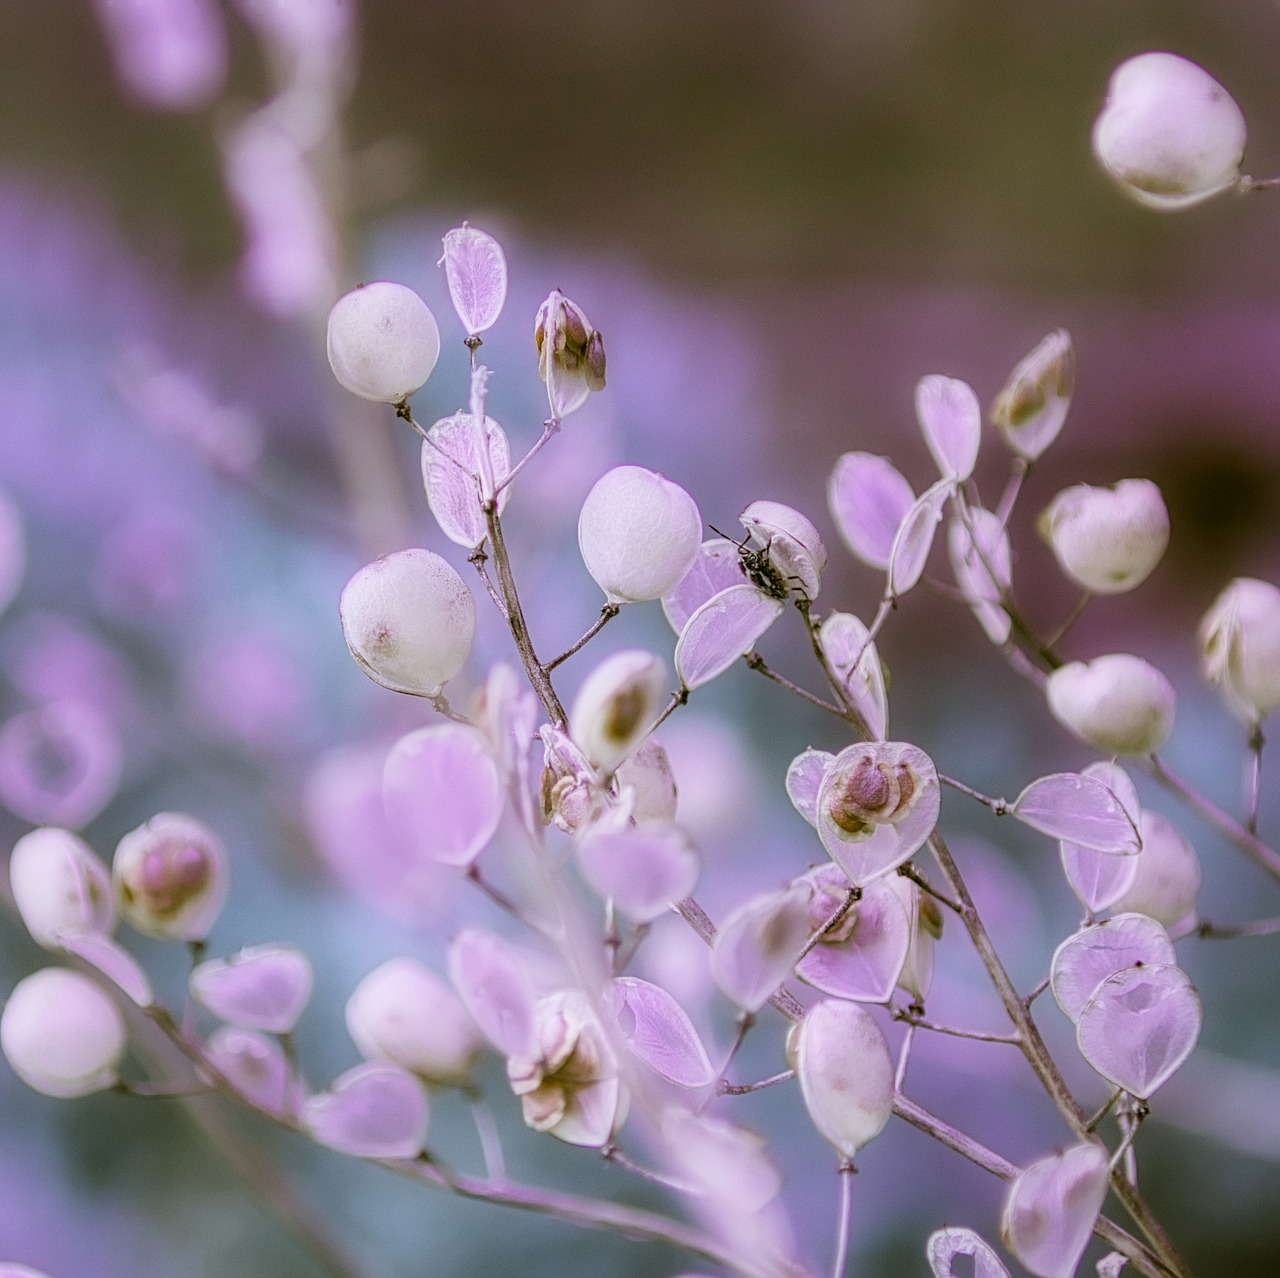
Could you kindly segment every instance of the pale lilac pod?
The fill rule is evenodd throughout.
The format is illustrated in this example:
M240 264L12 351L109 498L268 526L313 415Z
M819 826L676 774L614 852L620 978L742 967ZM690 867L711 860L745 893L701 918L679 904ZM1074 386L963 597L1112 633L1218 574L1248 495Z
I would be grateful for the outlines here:
M652 983L633 977L619 977L611 985L615 1017L620 1031L630 1050L663 1078L685 1088L695 1089L710 1085L717 1077L701 1039L686 1012L667 991Z
M1081 773L1058 773L1037 779L1025 788L1008 809L1015 818L1039 832L1100 852L1128 856L1141 848L1140 832L1131 813L1102 778Z
M1071 1021L1077 1022L1081 1012L1102 982L1118 972L1131 967L1160 966L1176 962L1172 939L1161 923L1141 913L1122 913L1097 923L1088 924L1062 942L1055 951L1050 966L1051 988L1058 1005Z
M527 790L531 764L531 749L535 739L538 708L536 694L525 686L513 667L504 661L492 666L484 687L477 696L472 721L486 735L502 777L516 780L521 790Z
M818 634L819 643L828 663L836 675L853 708L858 711L873 737L883 740L887 730L887 690L885 672L875 645L866 626L853 614L834 612L822 619Z
M467 724L453 722L416 730L399 739L388 755L383 773L383 801L390 826L418 858L460 868L469 867L493 838L505 809L505 795L501 779L484 734Z
M782 600L769 596L750 584L734 585L714 596L694 612L681 632L674 655L676 670L684 687L693 690L712 680L749 652L767 629L782 615L785 605Z
M230 887L227 854L218 836L202 822L180 813L160 813L122 838L114 855L112 869L113 886L123 919L140 932L164 939L199 941L205 938L221 910Z
M968 510L967 518L957 513L951 519L948 531L948 551L956 583L973 613L993 643L1001 646L1008 640L1012 626L1011 620L1001 601L1011 588L1012 558L1007 531L997 514L974 506Z
M1142 659L1129 654L1109 654L1086 662L1072 662L1050 673L1045 687L1049 708L1060 723L1098 751L1117 754L1150 754L1160 749L1172 731L1176 708L1176 694L1170 682L1160 671Z
M108 869L82 839L66 830L46 826L26 834L14 844L9 863L9 876L14 902L33 940L47 948L58 947L64 934L90 932L105 934L112 932L116 921L115 899Z
M1143 847L1138 857L1135 876L1127 890L1112 903L1115 910L1146 914L1170 928L1175 928L1194 913L1202 876L1200 864L1193 847L1170 821L1159 813L1143 810L1140 820Z
M220 90L226 75L227 50L223 24L218 7L209 0L132 0L127 4L114 0L97 0L97 9L110 43L117 74L131 93L151 107L188 111L209 102Z
M4 495L0 493L0 613L6 609L16 594L24 576L26 564L26 542L22 517L17 507Z
M749 1213L761 1210L777 1196L782 1186L782 1176L767 1155L767 1141L759 1134L707 1115L672 1107L663 1116L662 1131L666 1145L684 1173L697 1183L714 1200L731 1206L739 1212Z
M816 527L799 511L775 501L759 500L750 504L740 515L740 521L749 536L767 557L784 591L798 593L811 600L817 597L821 575L827 563L827 553Z
M497 320L505 302L507 290L507 265L501 245L490 235L465 223L460 227L450 230L443 238L444 251L440 262L445 268L451 300L464 329L473 337L489 329Z
M18 982L0 1015L0 1049L16 1075L36 1091L64 1100L87 1095L115 1085L126 1044L126 1027L116 1003L89 978L64 968L51 967L38 971Z
M1193 1049L1198 1038L1203 1017L1200 999L1188 976L1174 964L1126 968L1104 979L1081 1011L1077 1023L1077 1041L1082 1055L1099 1074L1134 1097L1146 1100L1173 1075Z
M1008 1272L991 1247L978 1235L971 1230L961 1227L949 1227L934 1232L926 1242L926 1255L935 1278L958 1278L954 1263L957 1257L971 1258L972 1265L961 1270L965 1275L972 1273L972 1278L1009 1278Z
M578 523L578 541L585 565L610 602L616 604L641 602L665 596L681 581L698 556L703 531L697 504L683 488L653 471L634 465L623 465L606 472L592 488L583 504Z
M887 591L890 596L899 597L915 586L922 575L945 504L952 493L953 486L950 480L940 480L917 499L904 517L895 537L889 558Z
M589 761L602 772L610 773L636 748L652 729L667 699L667 676L664 664L656 655L641 649L624 649L613 654L595 667L582 684L569 712L570 735Z
M1108 487L1077 484L1060 492L1038 518L1038 531L1051 548L1063 572L1081 587L1095 594L1118 594L1132 589L1145 580L1162 558L1169 539L1169 515L1158 486L1146 479L1127 479Z
M592 327L581 308L554 289L540 307L535 322L535 341L538 353L540 379L547 385L551 419L559 421L582 405L590 393L604 389L606 377L606 361L602 335Z
M601 897L612 901L623 914L637 923L650 923L692 893L701 871L698 856L686 836L677 828L626 826L614 829L602 825L587 829L577 846L577 860L587 885Z
M826 1000L815 1005L788 1034L787 1053L796 1073L806 1110L821 1135L849 1160L884 1128L891 1114L895 1091L894 1067L884 1035L870 1014L858 1004L836 1000Z
M977 396L969 385L961 380L934 374L922 378L915 390L915 405L918 422L928 447L944 479L960 484L972 475L980 446L982 413Z
M736 544L724 538L717 537L702 542L691 567L675 586L661 597L664 613L675 634L680 635L695 612L717 595L730 588L744 584L740 551Z
M1092 135L1094 153L1105 171L1132 197L1151 208L1170 211L1188 207L1232 186L1237 181L1247 135L1245 119L1229 93L1200 66L1171 52L1148 52L1126 60L1112 73L1104 106L1095 123Z
M481 439L472 414L458 413L438 421L429 429L421 450L421 467L428 504L442 531L454 543L476 550L488 537L479 483ZM489 416L484 418L484 443L495 485L501 485L510 472L509 444L503 428ZM497 493L496 503L499 514L504 508L511 491L509 486Z
M604 1030L583 994L577 990L560 990L539 999L535 1005L532 1049L529 1054L508 1056L507 1073L513 1092L520 1097L525 1123L535 1130L551 1134L567 1143L587 1147L599 1147L607 1143L621 1117L624 1097L618 1076L617 1061Z
M475 600L457 572L442 557L424 549L413 548L389 554L360 569L343 588L339 608L344 638L353 657L370 678L389 690L433 697L461 670L470 652L475 629Z
M447 968L450 979L470 1016L495 1049L505 1055L527 1056L533 1051L535 994L527 976L528 964L521 954L495 934L476 928L462 930L451 944L447 953Z
M1280 706L1280 589L1268 582L1249 578L1236 578L1218 597L1202 619L1198 632L1204 676L1219 689L1232 712L1247 723L1258 724Z
M878 570L887 571L898 530L915 502L915 495L907 481L887 458L861 452L849 452L839 458L828 481L827 492L828 507L839 532L849 549L859 560Z
M111 937L95 932L62 933L58 947L63 953L73 956L103 976L140 1007L149 1008L156 1002L149 978L133 956Z
M1010 1185L1002 1212L1001 1231L1006 1247L1030 1273L1039 1278L1072 1278L1088 1243L1108 1186L1109 1172L1106 1151L1099 1145L1088 1141L1030 1164Z
M807 822L816 828L818 823L817 800L823 779L835 756L829 752L809 748L796 757L789 766L785 780L785 788L794 807Z
M425 1143L428 1120L428 1104L424 1087L410 1072L392 1064L379 1062L359 1065L333 1081L328 1092L311 1096L302 1107L302 1124L316 1142L357 1157L382 1158L415 1158Z
M354 289L336 302L329 315L327 335L328 358L336 379L350 392L366 400L397 404L422 387L436 364L440 348L439 330L432 312L413 290L393 282L376 282Z
M243 1028L285 1035L293 1030L311 995L313 983L312 966L303 951L285 945L267 944L243 949L225 959L208 960L196 966L189 977L189 989L193 999L221 1021Z
M858 1002L887 1003L897 986L907 958L912 929L906 906L893 885L900 876L888 876L865 885L861 896L797 965L796 973L803 981L831 997ZM843 903L852 885L839 867L828 863L804 876L815 888L810 907L810 935L817 933Z
M122 745L116 727L88 700L59 699L15 715L0 728L0 802L32 824L82 828L97 816L118 789L122 767ZM49 767L49 760L57 760L57 767Z
M1137 872L1138 860L1136 855L1104 852L1067 840L1060 840L1060 853L1065 875L1070 886L1085 907L1092 912L1109 908L1131 885ZM1140 819L1141 809L1133 783L1126 773L1115 763L1097 762L1085 768L1082 774L1106 785L1127 813L1136 828Z
M205 1047L205 1059L210 1066L252 1104L276 1116L293 1115L301 1103L300 1090L280 1042L257 1031L228 1025L221 1027L211 1035Z
M469 1079L483 1045L479 1031L454 992L439 976L407 956L391 960L372 971L359 983L346 1004L345 1019L353 1041L366 1059L388 1061L404 1068L431 1084L456 1085Z
M910 879L898 874L893 874L877 881L888 887L898 898L904 909L910 925L909 942L905 959L897 981L898 987L920 1003L924 1002L931 987L934 969L934 944L942 936L943 915L935 900L924 892Z
M615 773L620 792L631 791L631 817L638 826L650 825L667 826L674 821L678 806L676 781L666 749L652 736L648 736L618 767Z
M905 743L875 742L853 744L835 756L823 779L817 799L817 829L824 847L853 883L860 887L903 864L934 831L940 808L940 788L933 762L918 748Z
M1049 334L1017 364L990 408L989 419L1001 432L1011 450L1028 461L1036 461L1057 437L1064 423L1073 392L1075 369L1074 349L1069 333L1059 328Z
M742 1010L751 1014L759 1010L788 978L811 934L810 919L813 886L800 879L781 891L754 896L736 910L722 923L711 949L711 971L718 987Z

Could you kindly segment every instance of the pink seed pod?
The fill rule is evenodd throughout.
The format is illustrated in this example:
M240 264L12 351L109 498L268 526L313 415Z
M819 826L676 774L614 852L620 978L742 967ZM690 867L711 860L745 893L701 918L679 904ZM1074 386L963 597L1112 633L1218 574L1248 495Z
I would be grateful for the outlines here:
M435 318L420 297L406 286L386 281L363 285L339 299L330 312L327 334L328 358L335 377L344 388L363 399L399 404L424 384L436 364L441 342Z
M501 245L492 236L464 222L461 227L450 230L443 238L443 255L439 263L445 267L451 300L464 329L473 337L489 329L497 320L505 302L507 290L507 265Z

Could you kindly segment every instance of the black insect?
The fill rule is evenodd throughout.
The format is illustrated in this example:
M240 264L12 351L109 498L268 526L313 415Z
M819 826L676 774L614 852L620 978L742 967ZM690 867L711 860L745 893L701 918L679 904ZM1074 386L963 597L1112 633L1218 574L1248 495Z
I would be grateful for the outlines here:
M750 548L749 538L735 543L740 557L739 568L756 588L769 597L784 602L790 594L789 578L775 565L769 555L769 545L760 550ZM732 538L711 524L711 530L732 543Z

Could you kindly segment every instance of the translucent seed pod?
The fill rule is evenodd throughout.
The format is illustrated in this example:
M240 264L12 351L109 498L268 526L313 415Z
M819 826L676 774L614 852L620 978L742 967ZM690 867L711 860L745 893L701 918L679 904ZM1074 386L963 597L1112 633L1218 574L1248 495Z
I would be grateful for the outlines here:
M439 331L434 316L419 296L410 288L393 282L376 282L359 287L338 300L330 312L327 335L328 358L335 377L344 388L363 399L398 404L423 385L436 365L440 347Z
M743 556L742 563L748 577L767 593L777 593L780 587L783 598L793 592L814 600L818 593L821 574L827 564L827 553L818 531L808 518L793 508L774 501L758 500L750 504L741 514L740 521L765 558L765 563L752 572L752 565L759 563L758 558Z
M1194 914L1202 879L1202 871L1194 849L1172 822L1157 812L1144 810L1139 818L1143 846L1136 858L1136 871L1128 889L1111 904L1114 911L1144 914L1172 929Z
M587 676L574 701L569 716L571 736L592 764L605 772L610 772L637 747L652 728L666 699L667 674L663 662L653 654L640 649L624 649L607 658Z
M428 550L414 548L387 555L359 570L343 588L339 608L344 638L353 657L369 677L389 690L433 697L464 667L475 632L475 602L458 573L441 557Z
M105 935L111 932L116 920L115 899L108 869L83 841L69 831L46 826L30 832L15 842L9 864L10 883L17 908L34 941L46 948L56 946L62 936L71 933L93 932Z
M1172 731L1176 705L1175 691L1166 677L1143 659L1127 654L1110 654L1087 663L1077 662L1062 666L1049 676L1046 687L1049 707L1058 721L1100 752L1122 754L1148 754L1159 750Z
M1038 459L1060 433L1070 404L1074 384L1075 362L1073 345L1069 333L1060 329L1049 334L1015 366L1007 382L992 404L988 418L1001 432L1011 450L1030 462Z
M1203 618L1198 633L1205 677L1220 690L1232 712L1247 723L1258 724L1280 706L1280 589L1265 581L1239 577L1220 594Z
M501 246L492 236L463 222L462 227L450 230L444 237L441 263L445 268L451 299L458 317L469 336L476 336L492 326L501 312L507 294L507 265Z

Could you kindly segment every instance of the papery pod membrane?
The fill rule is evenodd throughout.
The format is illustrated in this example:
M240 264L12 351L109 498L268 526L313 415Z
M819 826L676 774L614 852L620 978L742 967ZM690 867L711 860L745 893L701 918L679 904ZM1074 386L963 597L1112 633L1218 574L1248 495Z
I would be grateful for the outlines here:
M753 541L759 545L789 589L811 600L816 598L819 589L821 574L827 564L827 553L815 526L801 512L777 502L761 500L752 503L741 513L740 521Z
M464 929L450 945L447 955L447 966L450 980L471 1017L496 1050L505 1055L529 1055L533 1047L535 994L526 976L527 964L516 950L496 935L480 929Z
M398 1066L385 1063L365 1063L336 1078L328 1092L311 1096L303 1106L302 1121L307 1131L319 1143L351 1155L374 1158L414 1158L420 1153L426 1138L428 1115L426 1091L413 1075Z
M205 1059L214 1070L252 1104L276 1116L292 1115L297 1107L299 1090L280 1043L257 1031L224 1025L212 1034L205 1047Z
M473 416L468 413L459 413L438 421L430 428L422 445L421 467L428 504L442 531L454 543L475 550L487 539L487 524L482 504L479 481L481 440ZM484 420L485 447L488 453L495 485L501 485L510 473L509 444L503 428L487 415ZM496 504L500 514L511 492L509 486L497 493Z
M836 757L829 752L809 748L796 757L789 766L785 780L787 793L794 807L808 823L816 828L818 822L817 807L818 793L827 770Z
M245 1028L283 1034L292 1032L312 992L313 977L310 962L300 950L281 945L263 945L244 949L226 959L209 960L194 967L189 979L189 990L194 1000L222 1021Z
M810 935L810 904L813 893L812 885L800 880L779 892L756 896L732 913L721 926L712 947L711 970L717 985L743 1011L753 1013L759 1010L787 979Z
M936 827L940 806L940 789L935 766L925 753L912 745L894 742L870 742L851 745L837 755L826 772L818 794L818 832L824 847L853 883L860 887L900 866L923 844Z
M471 337L484 332L496 322L504 305L507 291L507 265L501 245L492 236L464 222L462 227L450 230L443 238L444 251L441 261L445 268L451 300L463 326Z
M896 535L891 552L888 573L887 594L893 598L900 597L917 584L923 572L945 504L953 489L952 482L944 479L939 481L918 498L904 517Z
M1109 908L1127 891L1134 881L1139 862L1136 855L1101 852L1062 839L1059 845L1064 872L1071 888L1089 911L1094 912ZM1130 778L1119 765L1107 762L1096 762L1083 769L1082 775L1098 780L1109 788L1136 825L1140 823L1141 810L1136 791Z
M923 1003L930 989L933 975L935 942L941 936L942 918L939 908L912 880L900 874L892 874L881 880L898 898L902 904L910 924L910 934L907 952L898 980L898 988L903 990L915 1000Z
M978 399L970 386L961 380L935 374L926 376L916 385L915 400L917 418L927 445L944 479L962 483L972 475L980 445L982 412Z
M749 652L760 637L781 615L785 606L782 601L765 595L752 584L732 585L695 610L682 631L675 650L675 666L684 688L696 689L722 673L740 657Z
M631 792L632 818L638 826L670 826L674 821L678 807L678 797L674 774L669 757L664 747L651 735L624 759L614 773L620 794Z
M387 816L394 830L416 854L428 860L460 868L469 866L487 845L497 829L505 807L504 787L483 732L466 724L450 723L416 730L401 738L388 755L384 770L383 795Z
M686 1176L693 1180L713 1199L746 1214L759 1211L776 1198L782 1186L782 1176L768 1156L766 1139L756 1133L709 1116L673 1107L663 1116L662 1129L665 1144Z
M669 624L678 636L696 611L711 599L730 587L744 584L739 547L733 542L721 536L703 541L692 565L676 585L662 597L662 607Z
M592 765L607 775L639 745L652 729L667 698L667 674L664 662L656 655L643 649L623 649L613 653L597 665L582 683L569 712L569 725L572 738Z
M1025 788L1009 809L1016 818L1037 831L1096 851L1121 855L1138 853L1142 845L1139 831L1132 817L1114 793L1100 779L1080 773L1059 773L1040 778Z
M660 1076L682 1087L693 1089L704 1087L714 1082L717 1073L689 1016L671 994L659 986L637 978L622 977L614 980L612 986L615 1018L628 1047Z
M505 662L498 662L491 669L472 716L474 724L485 734L502 776L509 781L516 780L522 789L527 786L530 766L529 757L537 720L537 700L535 694L524 686L514 667Z
M58 948L93 968L109 980L141 1008L154 1006L155 998L149 978L133 956L112 938L93 932L63 934Z
M577 846L577 858L585 880L598 895L612 902L628 917L638 923L650 923L693 892L700 873L698 857L685 835L676 828L646 828L629 826L619 829L588 829Z
M1176 962L1173 942L1165 928L1144 914L1126 913L1082 928L1059 945L1051 961L1051 989L1062 1011L1075 1023L1100 983L1116 973L1130 967L1167 965Z
M1082 1054L1099 1074L1134 1097L1146 1100L1177 1070L1196 1045L1202 1022L1201 1001L1189 978L1174 964L1126 968L1103 980L1081 1012L1077 1024L1077 1040Z
M1111 1252L1097 1262L1096 1268L1097 1278L1120 1278L1121 1272L1127 1264L1127 1258L1118 1252Z
M47 948L56 947L65 933L91 932L105 935L113 930L116 920L116 903L109 870L80 837L68 830L43 826L24 835L13 844L8 870L14 902L33 940Z
M961 1227L949 1227L934 1232L926 1242L926 1255L935 1278L959 1278L954 1267L956 1257L972 1258L972 1267L961 1271L966 1275L972 1272L972 1278L1009 1278L1008 1272L991 1247L974 1231Z
M1008 381L991 406L989 418L1001 431L1009 448L1019 456L1030 461L1038 459L1061 431L1071 400L1074 383L1075 363L1074 350L1070 336L1065 330L1059 329L1049 334L1015 366Z
M1142 851L1137 858L1136 872L1128 888L1112 905L1119 911L1134 911L1149 915L1171 929L1180 929L1194 913L1203 874L1195 850L1173 823L1159 813L1150 810L1141 812L1139 823L1143 841Z
M827 1000L812 1007L788 1035L788 1056L794 1066L806 1109L820 1134L849 1160L884 1128L891 1113L895 1091L893 1062L883 1033L866 1009L847 1001Z
M869 631L859 618L851 614L835 612L822 619L818 634L819 644L851 705L860 715L873 736L882 741L887 730L887 691L884 669Z
M910 485L887 458L860 452L849 452L838 459L827 484L828 506L834 522L851 553L872 568L887 572L898 531L916 499Z
M1002 1215L1001 1232L1006 1247L1030 1273L1039 1278L1072 1278L1086 1247L1106 1194L1109 1176L1107 1155L1101 1146L1090 1142L1077 1145L1031 1164L1010 1184Z
M1268 582L1251 578L1236 578L1220 593L1201 621L1197 632L1202 654L1202 671L1209 682L1220 690L1231 712L1247 724L1259 724L1280 706L1280 589Z
M1011 619L999 600L1011 587L1012 565L1010 543L1004 526L997 515L982 508L969 508L967 518L956 512L951 519L948 532L948 550L955 580L968 605L992 642L1000 646L1008 640L1012 626Z
M795 968L800 979L832 997L858 1002L887 1003L896 988L908 953L913 928L906 907L894 886L894 875L871 882L837 925L833 926ZM811 934L818 931L843 903L852 886L838 865L825 865L804 876L815 888L810 910Z

